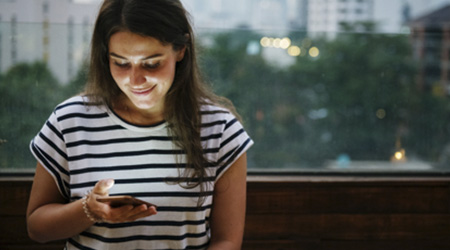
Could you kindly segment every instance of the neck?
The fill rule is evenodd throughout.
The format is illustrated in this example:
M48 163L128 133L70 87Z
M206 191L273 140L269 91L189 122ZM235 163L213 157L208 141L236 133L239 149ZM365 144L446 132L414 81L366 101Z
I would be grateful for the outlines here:
M123 119L128 122L132 124L143 126L148 126L160 123L160 122L164 121L163 111L157 113L146 110L139 109L132 104L127 98L126 100L120 101L112 107L115 113Z

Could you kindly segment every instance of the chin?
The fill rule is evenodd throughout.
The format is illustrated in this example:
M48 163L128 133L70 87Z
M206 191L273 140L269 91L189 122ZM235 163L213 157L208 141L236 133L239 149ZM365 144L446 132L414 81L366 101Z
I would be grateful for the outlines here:
M154 109L156 106L156 104L152 103L137 102L133 102L134 107L141 110L147 110Z

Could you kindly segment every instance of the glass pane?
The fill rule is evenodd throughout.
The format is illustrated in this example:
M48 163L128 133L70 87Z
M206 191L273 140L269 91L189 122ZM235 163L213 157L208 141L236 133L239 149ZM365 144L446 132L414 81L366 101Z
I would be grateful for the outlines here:
M450 8L444 6L450 1L412 1L390 5L381 0L367 1L332 1L337 5L327 4L323 1L243 1L240 11L232 12L233 1L194 1L184 0L185 4L193 16L200 55L199 60L205 79L220 94L230 98L243 118L246 129L255 142L248 155L250 169L287 170L330 172L416 172L447 172L450 159L449 128L449 67L450 29L438 22L427 28L427 19L419 18L429 13L450 17ZM49 22L26 23L10 19L0 24L0 169L34 168L35 162L28 150L29 141L37 133L56 104L80 91L86 79L86 59L88 55L92 24L80 24L73 20L63 24ZM325 20L312 17L324 12L325 8L330 18ZM50 0L47 12L53 10ZM336 20L329 20L335 13Z
M80 91L86 80L86 60L90 39L91 25L54 24L46 23L28 23L0 22L0 96L0 169L11 169L34 168L36 163L28 148L30 141L39 131L57 104Z

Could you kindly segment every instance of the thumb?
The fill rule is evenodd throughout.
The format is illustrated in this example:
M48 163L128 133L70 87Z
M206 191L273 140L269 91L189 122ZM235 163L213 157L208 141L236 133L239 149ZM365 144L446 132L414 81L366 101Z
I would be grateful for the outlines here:
M108 191L114 184L114 179L105 179L98 181L92 191L92 193L94 193L100 195L108 195Z

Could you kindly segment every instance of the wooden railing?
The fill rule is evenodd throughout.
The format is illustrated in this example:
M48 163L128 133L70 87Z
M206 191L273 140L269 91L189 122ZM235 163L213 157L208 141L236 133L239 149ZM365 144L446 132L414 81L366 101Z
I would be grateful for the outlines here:
M450 177L330 177L322 176L266 177L250 176L248 180L247 213L243 249L247 250L282 249L331 249L335 250L346 249L364 250L379 249L403 249L407 250L450 249ZM0 249L63 249L63 242L44 244L35 243L29 239L26 232L25 213L32 181L31 177L22 178L2 177L0 181Z

